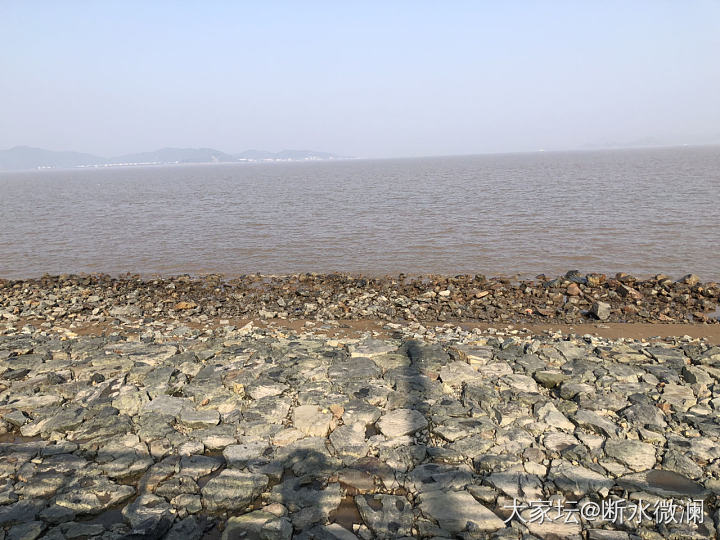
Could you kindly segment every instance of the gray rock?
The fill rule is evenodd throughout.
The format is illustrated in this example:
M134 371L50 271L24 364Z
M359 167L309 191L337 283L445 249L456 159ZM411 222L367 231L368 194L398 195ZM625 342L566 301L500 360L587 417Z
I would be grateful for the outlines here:
M661 410L657 407L648 403L636 403L622 410L620 414L630 422L639 427L660 428L665 428L667 423Z
M664 454L662 463L664 470L672 471L695 480L701 478L703 474L703 469L688 456L674 449L668 449Z
M715 417L720 408L720 348L688 338L613 341L595 336L525 335L450 327L388 326L395 336L415 336L401 347L389 339L355 341L314 335L312 329L215 327L208 318L224 310L223 301L202 300L196 308L171 311L178 319L168 324L145 305L164 308L151 287L131 300L154 322L138 341L126 340L121 320L111 336L58 339L53 325L66 319L55 307L37 308L45 300L36 295L14 300L24 289L0 288L11 302L4 308L25 318L44 311L53 316L43 328L0 331L0 370L5 376L0 433L12 430L0 447L0 535L39 535L55 540L100 536L105 540L135 536L198 539L226 514L232 516L224 534L271 538L363 538L413 536L432 538L542 538L715 537L711 515L720 515L711 493L719 494L720 425ZM509 500L600 499L612 496L702 498L707 506L704 526L686 523L611 530L599 522L566 523L556 520L506 527L496 520ZM393 296L389 304L407 309L420 320L435 313L503 313L494 303L512 301L491 287L471 305L458 301L455 285L415 297ZM101 321L114 302L92 286L98 311L91 314L81 289L59 287L47 303L69 311L77 325ZM301 288L286 295L284 307L270 294L263 299L263 310L284 310L289 317L303 303L315 303L307 315L332 313L341 288L326 297ZM653 311L655 298L648 289L688 309L704 309L707 300L694 293L692 307L664 280L636 287ZM362 521L351 533L334 522L343 497L350 495ZM566 311L572 319L605 286L592 284ZM370 296L358 304L371 315L378 296ZM123 505L127 523L102 524L112 520ZM39 533L22 525L35 522L49 528ZM63 306L65 289L80 300ZM189 329L191 324L209 323L205 330ZM15 428L32 441L16 440Z
M703 368L695 366L683 366L682 371L682 375L685 380L686 381L691 384L700 384L709 385L713 384L714 380L710 374Z
M96 477L78 478L71 485L70 489L56 496L56 504L67 508L78 514L97 514L112 507L129 498L135 493L135 489L131 486L117 484L101 476Z
M458 466L435 463L425 463L415 467L407 476L405 483L406 488L410 491L414 492L433 491L446 491L463 489L475 480L474 479L471 469L465 465Z
M591 314L600 320L606 320L610 317L611 311L611 305L605 302L597 301L592 304L590 311Z
M134 501L123 508L122 514L129 524L133 534L152 537L161 537L164 533L170 529L174 518L174 514L169 504L163 498L149 494L142 494Z
M229 517L222 535L221 540L232 540L236 538L256 538L266 540L287 540L291 538L293 529L292 525L287 517L279 517L272 513L262 510L258 510L239 516Z
M689 387L678 384L671 383L664 386L662 394L662 401L671 405L674 410L684 412L697 403L697 400L692 389Z
M614 438L618 437L621 431L619 427L609 420L593 411L582 409L576 412L572 419L578 426L595 432L610 438Z
M497 472L489 475L485 481L498 490L515 499L527 502L541 500L543 495L543 483L541 478L536 475L523 472Z
M313 532L313 537L319 540L356 540L359 538L347 529L336 523L332 523L328 525L317 527Z
M28 418L22 411L16 410L15 411L11 411L2 415L3 420L17 427L21 427L30 420Z
M331 433L330 438L338 456L346 462L351 463L356 460L367 455L369 447L365 439L365 426L361 423L349 425L344 425L337 428Z
M55 524L69 522L73 520L76 514L71 510L65 507L56 504L52 504L41 511L38 515L40 519L50 524Z
M533 376L536 381L546 388L550 389L555 387L567 380L569 376L560 371L550 370L541 370L533 372Z
M40 521L31 521L11 527L7 533L7 540L35 540L41 536L46 527L44 523Z
M195 480L208 475L218 469L223 464L220 460L214 457L199 455L191 455L193 456L182 457L180 461L180 473L189 476Z
M504 528L505 524L498 516L477 501L467 491L454 491L450 492L432 491L421 494L419 498L419 506L424 515L437 522L440 527L455 535L464 531L477 532L489 532Z
M535 538L540 538L544 540L553 540L557 539L570 540L582 540L582 528L580 524L573 522L574 517L567 518L563 515L556 517L551 511L546 519L532 519L531 510L526 510L520 513L526 521L527 528Z
M201 491L204 505L209 511L232 510L239 511L243 510L257 497L261 494L268 484L268 477L262 474L248 473L226 468L217 476L208 481Z
M697 361L702 365L712 366L716 367L720 366L720 346L715 346L710 348L701 355L700 356Z
M449 418L445 419L439 418L432 419L436 425L432 428L432 433L438 435L451 443L478 433L486 433L494 429L494 425L486 419L462 417L464 418Z
M191 399L187 398L172 397L165 395L159 395L154 399L146 403L142 410L146 412L153 412L172 415L173 417L178 418L183 410L189 410L194 409L194 405Z
M573 464L564 460L557 459L552 461L548 476L562 492L571 494L578 499L587 494L598 493L605 497L614 483L613 480L606 477L599 473L582 466Z
M360 423L366 426L373 424L380 418L381 412L379 408L371 405L365 401L354 399L347 403L344 407L342 417L344 423L350 425L356 423Z
M216 410L204 410L185 409L181 410L179 419L182 424L190 428L205 428L217 425L220 421L220 413Z
M632 491L641 491L659 496L665 498L678 498L687 497L699 499L703 499L708 496L709 492L701 485L677 473L670 471L653 469L646 471L630 474L617 479L617 484L626 489Z
M308 437L290 444L278 450L276 456L276 462L280 464L285 468L290 469L298 476L310 476L319 480L324 479L340 468L340 461L331 456L326 444L326 439L318 437Z
M371 339L366 339L356 344L350 345L349 349L352 357L363 357L372 358L394 352L398 347L383 340Z
M80 539L102 535L105 531L105 527L101 524L97 523L76 522L63 523L60 527L66 539Z
M244 468L248 461L256 459L261 457L269 447L267 442L260 440L236 445L227 446L223 451L223 455L229 467L234 468Z
M194 516L190 516L175 523L164 538L164 540L200 540L204 534L204 529L199 522Z
M42 501L21 500L17 502L0 507L0 525L9 525L33 521L46 504Z
M387 437L399 437L412 434L427 427L428 423L426 418L419 411L408 409L397 409L388 413L381 417L377 424L378 429Z
M356 357L332 364L328 371L328 378L332 381L344 382L347 381L360 380L365 381L378 378L382 375L381 369L369 358Z
M332 414L328 412L324 412L315 405L302 405L295 408L293 412L293 426L309 436L314 437L326 437L330 430L333 420Z
M363 520L378 538L386 539L410 536L413 519L412 507L406 499L398 496L381 494L373 496L365 495L359 495L354 498L359 512Z
M444 350L441 345L434 345L424 344L418 341L408 341L403 346L411 360L412 364L418 368L423 373L437 375L442 367L451 361L450 357Z
M143 473L153 462L144 443L141 443L136 435L130 434L122 438L111 439L98 450L96 461L100 463L101 470L109 477L113 479L123 479L131 477L136 477Z
M298 478L290 478L273 487L270 497L271 501L283 504L292 512L296 513L308 508L313 509L313 515L308 517L309 524L326 521L330 513L339 507L342 497L342 490L337 482L329 484L321 490L312 477L300 477Z
M288 385L281 383L276 383L271 381L269 382L259 382L251 385L246 389L246 393L256 400L266 397L271 397L280 395L288 389Z
M575 425L564 415L557 409L553 403L548 402L535 408L535 413L538 419L539 420L556 428L567 431L574 431Z
M656 460L655 449L653 445L634 440L608 440L604 447L606 454L624 464L634 471L641 471L654 468Z
M450 386L458 389L461 388L466 381L475 380L482 380L482 375L475 369L465 362L461 361L455 361L441 367L439 374L440 379L444 383Z

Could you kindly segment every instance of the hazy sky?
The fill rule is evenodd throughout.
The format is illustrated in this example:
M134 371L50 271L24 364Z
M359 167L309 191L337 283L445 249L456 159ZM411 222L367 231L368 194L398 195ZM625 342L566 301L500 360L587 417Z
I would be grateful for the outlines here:
M411 156L573 148L607 144L720 142L720 1L634 1L312 2L48 1L0 0L0 149L22 144L58 150L85 151L107 156L168 146L208 146L231 152L254 148L273 150L303 148L357 156Z

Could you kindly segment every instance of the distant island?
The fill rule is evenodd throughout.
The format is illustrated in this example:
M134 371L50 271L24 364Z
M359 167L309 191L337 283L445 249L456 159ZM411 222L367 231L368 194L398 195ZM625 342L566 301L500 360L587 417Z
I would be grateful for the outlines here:
M5 150L0 150L0 170L16 170L70 168L92 168L124 166L206 163L278 162L297 161L315 161L341 159L350 159L345 156L339 156L331 153L306 150L283 150L279 152L273 152L258 150L249 150L236 154L231 154L210 148L165 148L153 151L106 158L84 153L68 151L61 152L25 146L18 146Z

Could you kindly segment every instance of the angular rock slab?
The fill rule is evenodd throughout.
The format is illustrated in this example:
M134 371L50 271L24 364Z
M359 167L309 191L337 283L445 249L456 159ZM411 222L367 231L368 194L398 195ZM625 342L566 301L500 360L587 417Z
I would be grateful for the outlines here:
M258 496L262 493L269 483L266 475L243 472L231 469L226 469L206 484L201 491L204 504L209 511L228 510L243 510Z
M258 458L264 454L268 447L268 443L264 441L254 441L236 445L231 445L226 447L223 452L223 456L230 468L241 468L245 466L248 461Z
M133 533L139 535L160 537L164 533L170 528L175 517L171 507L164 498L149 494L142 494L134 501L123 508L122 514L131 526Z
M350 351L352 357L365 357L370 358L393 352L397 350L397 346L384 340L371 339L367 339L349 347Z
M412 507L405 498L393 495L380 494L375 496L359 495L354 498L359 512L363 520L378 538L395 538L410 535L413 519Z
M258 510L243 515L230 517L227 522L221 540L232 540L236 538L256 538L284 540L291 538L293 529L291 522L287 517L280 517L264 510Z
M617 479L617 484L629 491L641 491L667 498L677 498L688 497L696 499L704 499L709 495L709 491L699 484L675 472L664 470L654 469L627 475Z
M295 408L293 412L293 425L298 429L307 435L313 437L323 437L327 436L330 430L333 417L331 413L322 412L316 405L302 405Z
M399 437L412 434L428 426L428 420L418 411L410 409L396 409L381 417L377 424L378 429L387 437Z
M560 490L566 493L571 493L578 498L590 493L597 492L605 494L614 484L613 480L602 475L594 471L579 465L575 465L565 460L557 459L552 461L550 470L548 475L548 479L552 480Z
M98 477L87 481L79 482L68 491L57 496L55 501L57 505L67 508L78 514L98 514L130 497L135 493L135 489L131 486L117 484L103 477Z
M494 531L505 527L505 523L495 514L476 500L466 491L451 492L435 491L420 494L420 509L425 516L437 522L440 527L454 534L468 530L488 532Z
M609 456L624 464L634 471L642 471L654 467L656 460L656 456L655 449L653 445L634 440L608 440L605 444L605 452Z

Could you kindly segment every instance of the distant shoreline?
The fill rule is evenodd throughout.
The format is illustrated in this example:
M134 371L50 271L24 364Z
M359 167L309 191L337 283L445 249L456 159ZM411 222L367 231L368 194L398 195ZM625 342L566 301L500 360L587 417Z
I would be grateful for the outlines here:
M163 161L129 162L45 166L38 165L21 168L11 168L3 167L2 156L3 152L8 152L15 149L0 150L0 174L5 173L27 172L53 170L59 171L85 169L100 169L132 167L154 167L184 165L197 165L201 166L212 165L294 163L313 163L367 160L372 161L442 159L495 156L538 155L597 153L687 149L720 148L720 141L709 143L641 145L629 146L589 146L577 148L551 149L529 149L513 151L496 151L464 153L391 156L344 156L321 152L317 153L327 157L287 158L239 158L230 160L184 161ZM54 154L78 154L74 152L57 152L38 149L33 149ZM106 159L96 156L91 156L98 159Z
M59 170L85 169L164 165L193 164L203 165L221 163L262 163L285 162L326 161L352 158L329 153L310 150L285 150L274 152L253 150L232 154L209 148L163 148L155 151L106 157L71 151L55 151L25 146L18 146L5 150L0 150L0 171Z

